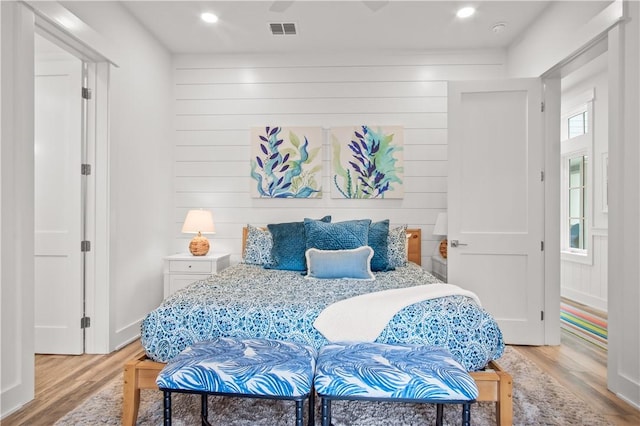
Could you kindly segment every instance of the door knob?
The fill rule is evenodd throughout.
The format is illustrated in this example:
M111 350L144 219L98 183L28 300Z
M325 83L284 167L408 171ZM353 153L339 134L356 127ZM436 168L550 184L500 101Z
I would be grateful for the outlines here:
M459 246L467 246L468 244L461 243L457 240L451 240L451 247L454 248L458 247Z

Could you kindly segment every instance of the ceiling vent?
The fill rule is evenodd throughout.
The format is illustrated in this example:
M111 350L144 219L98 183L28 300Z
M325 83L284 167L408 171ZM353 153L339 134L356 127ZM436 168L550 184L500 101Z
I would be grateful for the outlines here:
M272 35L296 35L297 31L295 23L270 23L269 25Z

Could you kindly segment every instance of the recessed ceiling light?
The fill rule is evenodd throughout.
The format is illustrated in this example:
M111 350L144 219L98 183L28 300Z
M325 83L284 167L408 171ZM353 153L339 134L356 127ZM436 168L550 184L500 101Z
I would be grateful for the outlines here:
M456 12L457 17L462 18L467 18L473 15L476 11L474 7L463 7Z
M201 19L206 22L209 23L214 23L218 21L218 16L212 13L208 12L205 12L201 14Z

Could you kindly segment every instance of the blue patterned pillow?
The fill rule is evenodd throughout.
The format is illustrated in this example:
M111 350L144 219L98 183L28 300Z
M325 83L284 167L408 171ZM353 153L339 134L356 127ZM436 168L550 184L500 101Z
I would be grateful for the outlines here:
M407 248L408 250L407 241L407 234L406 236L407 225L402 225L389 230L388 243L388 268L394 268L407 265L408 259Z
M268 228L271 234L273 241L272 255L273 263L264 266L268 269L273 269L299 271L303 272L306 271L306 266L305 253L307 248L306 244L305 227L304 222L292 222L288 223L269 224ZM325 216L319 222L330 222L332 216Z
M368 246L362 246L354 249L342 250L322 250L311 248L306 251L306 257L308 272L306 278L327 279L353 279L370 281L376 279L371 270L370 263L373 256L373 249Z
M389 219L373 223L370 224L368 236L368 245L375 251L371 262L371 267L372 271L386 271L395 268L389 268L388 253Z
M273 242L271 234L268 230L259 228L248 224L247 227L247 235L245 243L245 250L243 254L243 263L250 264L260 265L264 266L273 263L272 253Z
M305 218L304 223L306 234L306 249L315 248L322 250L337 250L352 249L368 245L368 239L369 225L372 223L370 219L355 220L333 223L326 223Z

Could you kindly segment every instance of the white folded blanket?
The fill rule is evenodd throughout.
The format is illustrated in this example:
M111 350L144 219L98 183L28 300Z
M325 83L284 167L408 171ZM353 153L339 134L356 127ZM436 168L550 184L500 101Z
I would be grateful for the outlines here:
M480 301L476 294L452 284L429 284L419 286L387 290L365 294L347 299L331 304L320 313L314 323L314 327L328 340L332 342L339 341L365 341L374 342L395 314L405 307L425 300L438 298L453 295L461 295L473 298L479 306Z

